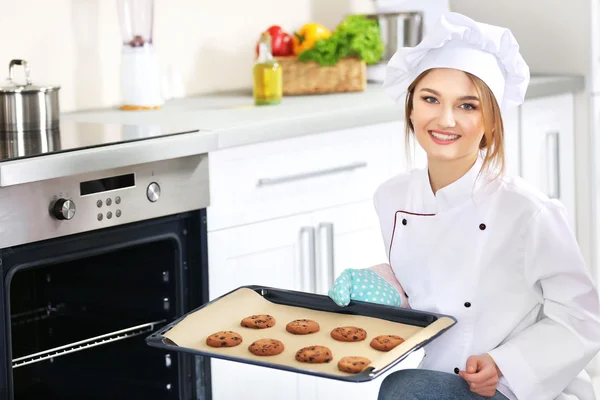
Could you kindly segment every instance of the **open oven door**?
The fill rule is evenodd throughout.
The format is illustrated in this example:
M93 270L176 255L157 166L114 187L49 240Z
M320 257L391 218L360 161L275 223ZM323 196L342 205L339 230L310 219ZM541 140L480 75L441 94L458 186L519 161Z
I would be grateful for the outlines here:
M0 398L20 400L37 399L117 399L126 398L163 399L210 399L210 362L202 358L164 351L147 346L144 338L152 332L208 301L206 214L203 209L196 211L19 246L0 250L2 275L0 315L4 324L0 334L0 354L5 361L0 367Z

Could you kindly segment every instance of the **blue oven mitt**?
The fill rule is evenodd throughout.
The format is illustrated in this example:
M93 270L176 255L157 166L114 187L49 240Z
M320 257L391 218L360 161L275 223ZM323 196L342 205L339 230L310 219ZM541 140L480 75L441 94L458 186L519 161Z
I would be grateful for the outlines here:
M345 269L335 281L333 286L328 293L329 297L338 305L343 307L348 305L351 300L375 303L396 306L400 306L402 303L401 297L395 288L377 274L369 269Z

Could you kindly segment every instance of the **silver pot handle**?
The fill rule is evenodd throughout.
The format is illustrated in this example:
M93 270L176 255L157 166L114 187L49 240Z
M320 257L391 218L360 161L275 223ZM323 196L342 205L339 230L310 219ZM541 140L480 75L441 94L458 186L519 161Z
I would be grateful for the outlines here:
M14 59L10 61L9 68L9 81L13 81L13 67L16 65L20 65L24 67L25 74L26 80L27 85L31 85L32 82L30 78L30 70L28 62L25 60Z

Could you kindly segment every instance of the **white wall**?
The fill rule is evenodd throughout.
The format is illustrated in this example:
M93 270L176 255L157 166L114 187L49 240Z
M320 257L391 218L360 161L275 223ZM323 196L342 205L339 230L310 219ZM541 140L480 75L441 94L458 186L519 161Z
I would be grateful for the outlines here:
M119 69L121 42L116 4L116 0L0 0L0 78L8 77L8 62L15 57L29 60L33 82L61 85L60 99L62 111L111 106L119 103ZM251 87L251 70L254 53L254 45L261 31L273 24L278 24L287 29L294 29L311 20L311 0L155 0L155 46L162 64L171 63L181 71L187 93L200 93Z
M557 0L487 0L483 1L463 0L450 0L450 6L453 11L462 13L482 22L509 27L520 44L522 54L532 70L538 73L574 74L587 75L589 71L590 57L590 1L586 0L567 1Z
M312 0L312 19L317 22L332 30L334 30L340 21L349 14L357 14L361 13L368 14L375 12L375 0ZM281 0L284 1L294 1L292 0Z

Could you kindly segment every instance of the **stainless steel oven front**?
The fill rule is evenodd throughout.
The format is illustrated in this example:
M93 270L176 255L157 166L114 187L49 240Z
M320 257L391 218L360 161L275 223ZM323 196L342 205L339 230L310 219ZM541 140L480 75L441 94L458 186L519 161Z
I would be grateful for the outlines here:
M206 225L206 208L209 204L208 157L204 154L0 188L0 264L2 284L0 288L0 315L3 325L0 336L0 398L13 400L46 399L210 399L210 365L208 360L164 352L147 346L144 339L153 330L208 301Z

